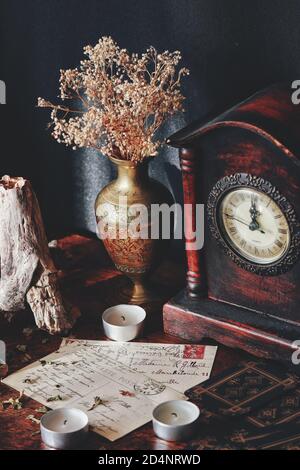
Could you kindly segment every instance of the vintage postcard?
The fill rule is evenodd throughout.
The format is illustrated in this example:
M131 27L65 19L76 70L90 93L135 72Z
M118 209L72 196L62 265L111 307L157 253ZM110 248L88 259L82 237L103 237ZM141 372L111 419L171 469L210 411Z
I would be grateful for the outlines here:
M209 378L217 348L212 346L141 343L116 343L108 341L94 341L71 339L64 339L59 350L26 367L6 378L2 382L20 391L52 409L63 406L75 406L88 413L91 429L112 441L118 439L151 420L154 407L159 403L172 399L186 399L183 392Z
M23 390L26 395L53 409L64 406L71 407L75 406L87 412L91 428L96 432L112 441L121 437L150 421L152 417L152 411L157 404L172 399L187 399L183 394L141 373L136 371L100 352L95 348L88 348L83 345L78 348L66 348L55 352L9 376L2 382L20 391Z
M96 350L102 355L106 356L154 379L181 392L184 392L193 387L209 379L217 350L217 346L149 343L145 343L133 342L123 343L107 341L98 341L71 339L66 338L62 341L61 348L70 347L81 348L83 344L87 348Z

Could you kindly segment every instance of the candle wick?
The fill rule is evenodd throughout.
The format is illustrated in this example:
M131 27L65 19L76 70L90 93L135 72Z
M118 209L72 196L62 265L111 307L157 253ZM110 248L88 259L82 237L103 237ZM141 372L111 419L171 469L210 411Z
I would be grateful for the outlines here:
M65 419L63 424L66 425L67 423L67 419Z
M177 413L173 412L172 411L171 415L176 418L178 417Z
M124 322L125 320L125 316L123 315L122 314L121 318Z

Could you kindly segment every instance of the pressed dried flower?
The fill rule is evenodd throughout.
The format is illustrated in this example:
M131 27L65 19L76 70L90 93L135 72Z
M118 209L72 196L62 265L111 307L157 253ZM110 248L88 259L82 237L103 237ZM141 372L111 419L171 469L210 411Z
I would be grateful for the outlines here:
M102 37L94 47L86 45L84 52L86 59L82 60L78 68L60 71L60 92L61 104L54 104L42 98L38 98L38 107L51 108L52 135L57 141L75 149L85 147L97 149L105 155L138 162L150 156L155 155L162 142L157 137L157 131L168 117L183 109L183 96L180 91L181 80L184 75L188 75L189 71L184 67L177 71L181 55L179 51L158 53L152 45L143 55L131 54L125 49L121 49L111 37Z
M12 397L7 400L2 402L2 407L4 410L10 407L11 407L15 410L19 410L19 409L23 408L22 397L23 399L23 391L21 391L19 395L19 397L15 398Z
M48 397L47 400L47 402L60 401L64 400L63 399L61 396L61 395L58 394L58 395Z
M62 365L66 365L66 363L65 362L57 361L41 360L39 361L42 366L51 365L58 366Z
M39 361L42 366L44 367L44 366L53 364L53 361L41 360Z
M30 377L26 378L23 380L23 383L31 384L35 383L36 379L37 378L28 378Z
M97 396L94 398L94 402L91 406L87 411L91 411L95 409L96 407L100 405L104 405L105 403L105 401L100 398L102 397Z
M46 406L42 406L36 409L34 410L39 413L43 413L43 414L49 411L49 407L48 409Z
M25 418L33 422L34 423L39 424L40 422L39 418L38 420L34 415L29 415Z

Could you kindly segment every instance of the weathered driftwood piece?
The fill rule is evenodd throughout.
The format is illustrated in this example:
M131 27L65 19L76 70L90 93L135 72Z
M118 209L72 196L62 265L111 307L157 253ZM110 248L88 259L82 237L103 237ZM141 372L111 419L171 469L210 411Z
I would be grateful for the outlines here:
M4 175L0 181L0 311L9 314L25 309L28 303L34 315L37 326L52 333L57 333L70 329L79 315L78 309L67 304L63 299L59 289L58 274L49 253L47 240L39 206L37 199L29 181L20 177L12 178Z

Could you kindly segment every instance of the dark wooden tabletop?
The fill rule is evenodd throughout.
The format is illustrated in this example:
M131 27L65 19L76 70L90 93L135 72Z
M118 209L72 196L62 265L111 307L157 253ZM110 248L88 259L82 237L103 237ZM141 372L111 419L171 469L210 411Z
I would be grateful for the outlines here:
M81 339L106 339L102 332L101 314L107 306L120 303L122 286L129 281L115 270L103 250L99 241L78 235L72 235L59 240L52 252L57 266L61 271L62 283L65 295L78 305L83 314L69 335ZM0 325L0 338L7 343L9 374L54 351L60 346L61 336L52 336L35 328L31 312L21 312L8 324L2 321ZM22 409L15 410L10 407L4 410L0 409L0 450L45 449L39 434L39 424L31 421L27 416L32 415L39 419L41 415L36 410L40 405L33 400L25 397ZM185 271L184 267L169 261L163 264L152 278L160 294L160 300L146 306L148 321L141 341L168 343L183 343L180 339L163 334L162 319L162 304L180 289L184 284ZM148 449L163 450L188 449L193 443L170 443L157 438L154 434L150 423L112 443L91 431L84 448L89 449L115 449L119 450L134 449L144 450ZM214 375L250 357L243 352L219 346L212 373ZM20 393L0 383L0 402L17 397ZM34 328L30 336L24 334L24 328ZM18 345L26 345L26 352L18 351ZM204 344L216 344L207 339Z

